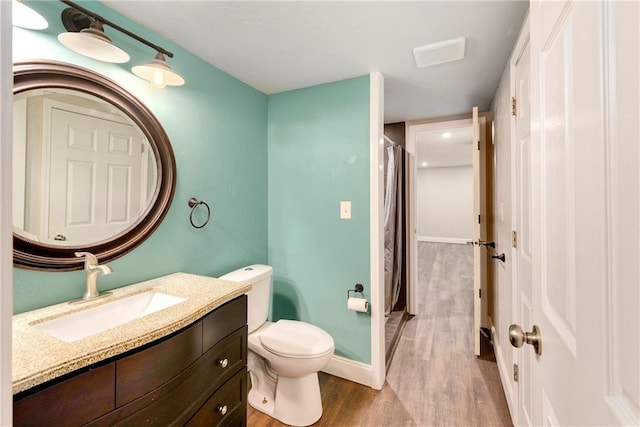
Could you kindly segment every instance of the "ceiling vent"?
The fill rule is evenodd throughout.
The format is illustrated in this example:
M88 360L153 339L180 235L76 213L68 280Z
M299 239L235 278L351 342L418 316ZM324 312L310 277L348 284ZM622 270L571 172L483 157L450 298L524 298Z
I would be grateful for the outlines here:
M415 48L413 51L417 67L421 68L445 63L463 59L465 51L465 40L464 36L459 38L453 39Z

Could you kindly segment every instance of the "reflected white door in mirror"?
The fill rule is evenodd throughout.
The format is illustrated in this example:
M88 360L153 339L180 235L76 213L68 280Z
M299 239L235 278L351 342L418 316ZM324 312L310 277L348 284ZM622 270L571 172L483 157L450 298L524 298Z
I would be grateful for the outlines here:
M117 234L134 223L151 202L156 183L156 165L152 150L139 128L127 117L109 105L91 95L60 89L37 89L21 93L15 97L14 106L14 204L13 219L14 231L36 241L51 242L61 245L78 245L101 241Z

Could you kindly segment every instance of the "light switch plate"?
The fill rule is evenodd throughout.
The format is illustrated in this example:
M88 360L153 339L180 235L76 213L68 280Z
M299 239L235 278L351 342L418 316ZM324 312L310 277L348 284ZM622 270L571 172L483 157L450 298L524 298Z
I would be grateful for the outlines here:
M343 219L351 219L351 202L349 201L341 201L340 204L340 218Z

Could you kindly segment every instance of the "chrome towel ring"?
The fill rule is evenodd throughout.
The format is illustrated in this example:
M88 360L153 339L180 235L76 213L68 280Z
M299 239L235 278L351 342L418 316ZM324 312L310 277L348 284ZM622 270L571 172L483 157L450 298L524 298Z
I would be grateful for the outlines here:
M206 226L210 219L211 214L209 205L206 202L197 200L195 197L191 197L188 201L188 204L191 209L190 218L190 222L193 227L198 229ZM204 205L207 210L207 217L205 221L200 225L194 224L193 219L193 215L196 208L201 205Z

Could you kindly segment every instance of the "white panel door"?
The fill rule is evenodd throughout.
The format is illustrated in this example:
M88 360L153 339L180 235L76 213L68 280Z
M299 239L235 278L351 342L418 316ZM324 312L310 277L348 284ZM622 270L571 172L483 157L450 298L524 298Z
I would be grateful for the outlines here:
M542 355L535 356L531 407L532 423L536 425L638 425L639 391L639 322L638 213L639 208L638 149L638 2L532 2L531 10L531 166L532 322L522 327L529 331L535 323L541 328ZM626 109L622 109L620 96L628 98ZM531 352L533 347L526 346L518 351ZM630 173L622 179L620 173L624 170ZM636 36L630 44L628 36Z
M486 298L486 281L488 252L483 244L487 241L486 192L486 174L484 150L485 150L485 132L486 118L478 116L478 107L472 107L472 117L473 139L472 143L473 159L473 216L474 266L474 353L480 356L480 329L486 322L487 309Z
M132 126L108 120L54 108L51 113L51 124L49 202L43 205L49 207L45 228L49 239L64 240L74 243L100 240L117 233L130 224L140 211L142 156L142 140L138 131Z
M515 62L514 71L515 124L514 161L513 173L515 180L515 193L514 232L512 248L513 269L515 288L514 320L521 325L533 325L532 288L532 276L531 195L531 176L530 89L530 46L528 38ZM518 412L517 417L518 425L532 426L533 397L535 380L533 368L535 353L531 351L523 351L516 354L514 359L518 367Z

